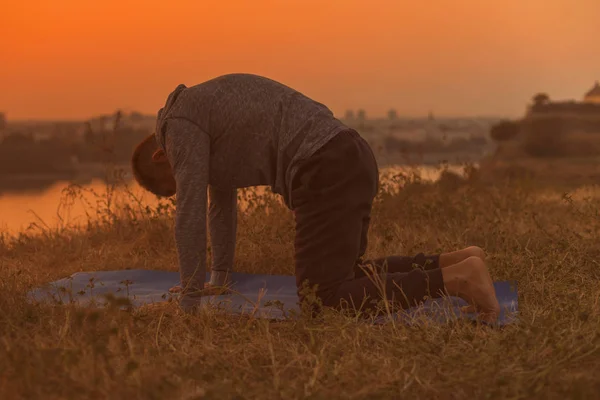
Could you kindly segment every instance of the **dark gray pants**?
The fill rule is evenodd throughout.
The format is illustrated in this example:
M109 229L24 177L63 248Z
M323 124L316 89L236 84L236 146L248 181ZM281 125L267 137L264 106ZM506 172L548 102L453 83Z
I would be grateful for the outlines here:
M373 200L377 193L379 176L377 163L368 143L353 129L340 133L301 165L292 184L292 203L296 221L295 256L296 276L300 299L304 299L303 285L317 286L316 293L325 306L337 308L345 302L352 307L368 306L382 299L381 290L364 271L361 266L373 266L385 289L385 295L388 300L399 304L403 308L408 308L424 300L425 296L439 297L444 287L437 256L427 256L420 254L414 257L394 256L371 261L362 261L367 245L367 237ZM414 268L412 264L418 264L423 268Z

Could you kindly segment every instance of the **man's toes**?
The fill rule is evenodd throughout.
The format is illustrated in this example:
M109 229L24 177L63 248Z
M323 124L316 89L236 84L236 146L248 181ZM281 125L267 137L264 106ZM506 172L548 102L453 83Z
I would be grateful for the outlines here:
M469 256L476 257L484 261L486 257L485 253L483 249L477 246L471 246L466 248L467 252L468 252Z
M467 267L470 279L473 283L480 282L485 279L488 274L487 268L484 261L480 257L471 256L466 259L463 262Z
M482 312L478 314L477 319L485 322L491 324L493 324L497 322L499 316L499 312L491 311L489 312Z
M177 293L181 292L181 286L177 285L175 286L170 288L169 291L171 293Z

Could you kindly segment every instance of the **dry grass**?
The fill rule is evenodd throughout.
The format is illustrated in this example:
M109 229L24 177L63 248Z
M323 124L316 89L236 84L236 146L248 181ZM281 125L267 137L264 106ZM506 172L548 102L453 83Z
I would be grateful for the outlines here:
M322 323L303 319L278 323L207 312L199 316L182 315L174 304L125 312L110 308L100 310L27 304L24 296L28 288L83 270L136 268L176 270L170 204L158 209L127 209L109 201L100 209L101 221L79 229L67 227L14 238L4 237L0 245L0 399L60 399L186 399L405 398L409 399L498 398L596 398L600 388L600 272L598 268L600 220L597 213L600 201L594 198L556 198L515 182L484 185L473 183L408 184L399 192L383 187L374 210L368 255L377 256L395 253L438 252L477 244L486 250L494 279L516 279L519 283L520 322L497 331L465 324L419 326L358 324L347 317L331 315ZM240 216L236 264L239 271L293 274L293 218L271 194L258 195L246 190L249 206Z

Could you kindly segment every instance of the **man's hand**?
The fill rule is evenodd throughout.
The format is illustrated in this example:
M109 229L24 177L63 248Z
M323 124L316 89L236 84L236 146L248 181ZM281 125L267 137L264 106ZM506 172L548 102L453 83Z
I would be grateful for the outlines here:
M220 295L231 294L232 292L228 287L224 286L214 286L207 282L204 286L204 289L198 293L202 296L209 296ZM169 289L169 293L181 293L182 289L181 285L176 285Z

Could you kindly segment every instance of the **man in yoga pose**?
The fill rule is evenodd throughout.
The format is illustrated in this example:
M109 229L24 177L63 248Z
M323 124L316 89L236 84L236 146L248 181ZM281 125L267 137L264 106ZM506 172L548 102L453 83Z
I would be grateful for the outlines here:
M296 225L295 252L295 267L299 296L303 299L302 285L316 286L316 294L324 306L337 308L342 302L359 307L366 300L380 300L382 295L406 308L416 305L428 296L437 297L447 294L463 298L470 304L469 311L478 311L481 319L491 323L497 319L499 308L492 281L485 264L483 251L478 246L435 256L418 255L414 257L394 256L372 261L364 261L371 208L379 183L378 167L370 146L359 134L336 119L328 108L291 88L267 78L249 74L230 74L190 87L179 85L168 97L165 105L158 113L155 133L138 145L132 157L134 176L142 187L159 196L177 195L175 233L182 290L181 303L184 308L197 303L204 287L226 285L228 273L232 271L236 238L237 188L269 184L275 193L282 195L286 205L294 212ZM205 284L207 217L213 255L211 280ZM369 270L381 276L382 286L375 283ZM375 268L361 268L368 264Z

